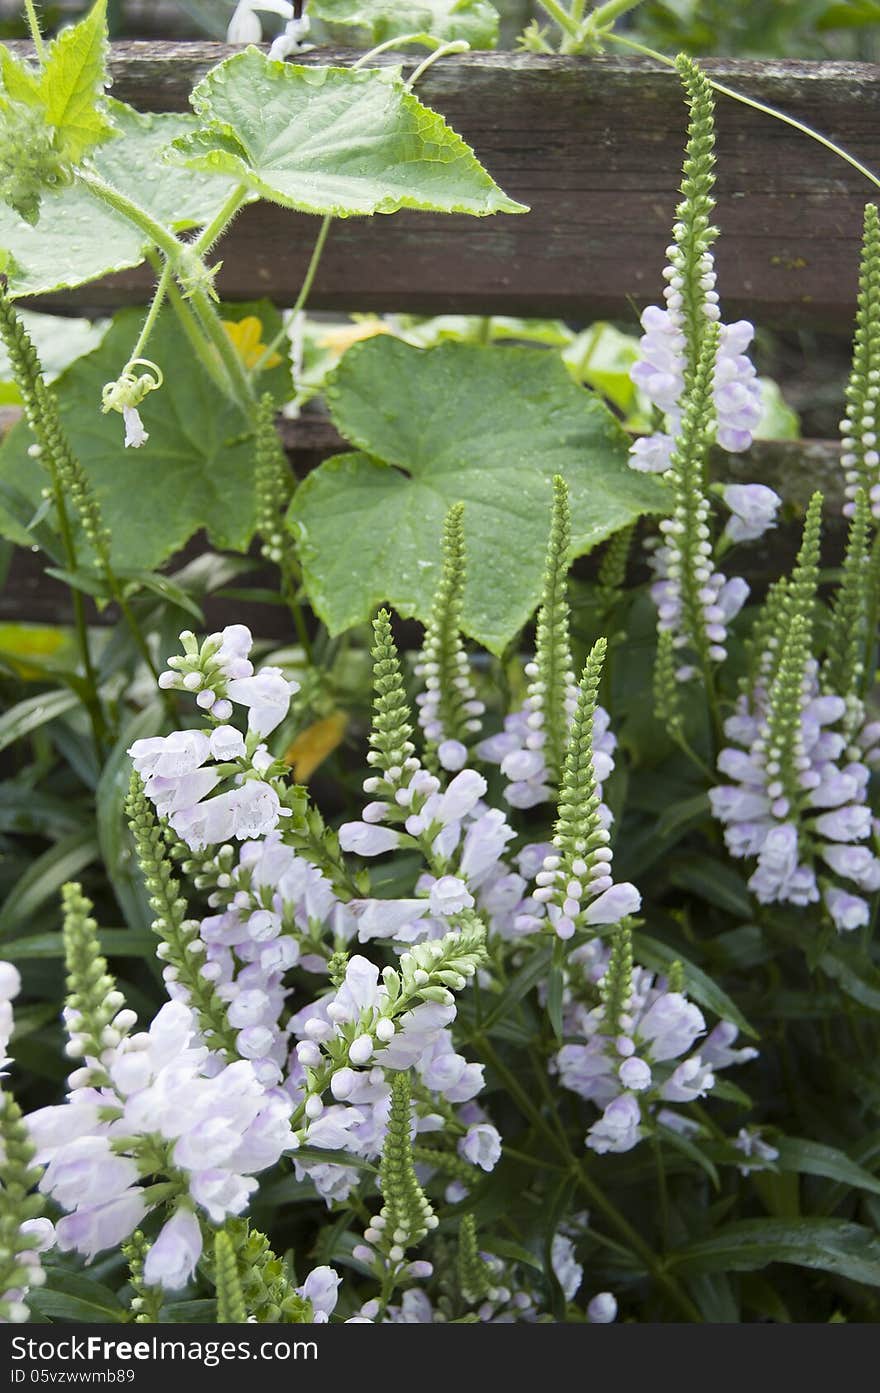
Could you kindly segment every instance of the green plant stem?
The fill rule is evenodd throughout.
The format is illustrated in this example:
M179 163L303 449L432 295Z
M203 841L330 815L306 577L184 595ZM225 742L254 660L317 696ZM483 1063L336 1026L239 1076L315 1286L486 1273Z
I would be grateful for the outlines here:
M703 1323L700 1312L676 1280L666 1270L648 1245L609 1198L589 1175L580 1159L575 1156L567 1142L563 1144L546 1122L515 1076L503 1063L489 1040L483 1035L474 1038L483 1056L502 1081L524 1114L549 1141L566 1162L576 1182L590 1197L594 1205L599 1209L627 1242L632 1252L640 1258L654 1279L690 1322Z
M392 38L381 43L360 56L351 66L353 71L365 66L380 54L389 50L396 50L407 44L418 42L422 47L430 47L432 43L436 46L440 44L438 40L431 40L429 36L418 33L413 33Z
M539 0L540 5L566 35L576 39L580 37L580 27L571 14L567 12L557 0Z
M248 198L249 192L245 184L236 187L215 217L202 231L189 249L197 256L203 256L207 254L235 217Z
M146 210L97 175L80 170L76 171L78 181L94 197L120 214L140 229L151 242L162 251L171 262L176 272L182 255L191 250Z
M167 294L172 277L172 269L171 262L166 260L161 270L154 295L138 338L129 358L129 364L142 357Z
M184 298L173 279L168 283L167 292L168 300L195 355L220 391L225 394L228 392L228 385L224 374L202 333L192 308ZM158 275L161 268L160 257L153 251L147 253L148 260Z
M612 25L623 15L639 6L644 0L606 0L608 1L593 11L589 17L588 23L593 30L600 30Z
M444 44L426 57L413 71L406 83L407 90L411 91L417 82L429 68L443 57L470 51L470 45L465 40L456 40Z
M312 288L333 219L332 215L324 215L297 299L286 323L265 348L251 371L255 375L259 372L288 335L288 326L294 323L297 315L302 312Z
M880 188L880 176L828 137L788 114L715 81L706 73L707 78L713 90L790 126L827 149L853 167L875 186ZM674 61L661 53L624 36L609 32L604 32L602 38L626 47L645 56L649 57L671 68L675 67Z
M40 28L34 0L24 0L26 14L29 28L38 60L42 63L45 58L45 47Z
M251 419L255 406L255 394L251 381L242 361L220 318L208 293L202 287L192 291L191 299L201 325L218 355L228 377L233 398L247 416Z

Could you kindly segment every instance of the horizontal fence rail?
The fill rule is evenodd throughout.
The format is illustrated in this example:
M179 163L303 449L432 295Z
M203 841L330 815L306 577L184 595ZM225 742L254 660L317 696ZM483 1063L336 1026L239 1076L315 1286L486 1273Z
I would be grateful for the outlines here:
M839 445L832 441L756 441L747 455L718 455L718 476L732 482L764 482L777 489L789 505L782 525L758 542L750 544L737 559L737 573L744 573L756 589L762 589L794 560L800 538L800 518L813 491L820 488L826 498L826 540L823 552L825 564L836 564L842 553L844 527L839 513L843 500ZM0 622L64 623L70 620L70 596L64 584L44 574L42 557L25 550L16 550L6 585L0 591ZM317 415L305 415L298 420L279 420L279 429L294 472L299 479L330 455L350 448L327 419ZM289 614L285 608L266 605L246 605L236 599L237 620L254 626L266 638L291 639ZM209 627L222 627L229 619L229 602L220 598L208 601L204 609ZM114 606L98 613L88 601L91 623L115 623L117 618ZM0 437L20 415L17 409L0 408ZM204 549L204 539L191 544L177 559L181 564ZM589 558L577 565L589 575L595 570L595 560ZM647 574L635 551L633 558L634 574ZM275 576L266 570L266 586L275 585Z
M410 213L335 222L310 302L316 309L626 318L657 298L680 174L685 117L678 81L673 71L648 59L572 58L505 53L475 53L440 62L421 80L418 93L470 142L505 192L530 205L531 214L480 219ZM746 315L767 326L848 327L855 304L858 247L863 206L878 191L863 175L819 144L772 117L718 96L718 200L720 288L727 317ZM707 60L709 76L813 126L867 165L880 171L880 65ZM294 302L318 227L317 220L261 203L244 211L221 246L220 291L231 300L267 295L282 305ZM192 82L231 51L222 44L129 42L112 47L113 93L143 110L185 110ZM148 275L131 271L41 303L43 307L101 310L146 299ZM349 63L354 53L323 50L304 56L305 63Z

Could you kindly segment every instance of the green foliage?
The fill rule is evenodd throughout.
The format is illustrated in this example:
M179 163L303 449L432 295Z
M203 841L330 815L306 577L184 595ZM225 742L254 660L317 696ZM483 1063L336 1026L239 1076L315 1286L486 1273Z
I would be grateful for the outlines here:
M111 535L110 558L118 571L155 570L199 529L205 529L216 545L244 551L253 533L256 507L252 463L254 446L243 417L194 358L173 316L161 316L151 339L151 351L166 375L160 400L150 399L142 412L150 434L148 452L124 449L118 415L100 415L101 390L127 358L141 318L136 311L124 311L116 317L98 349L75 363L54 384L60 426L69 442L69 455L83 462L81 475ZM40 500L39 477L27 452L31 440L25 426L17 426L0 446L0 480L14 487L38 508ZM0 530L22 544L31 542L19 524L0 510ZM138 496L139 509L131 509L131 498Z
M364 0L314 0L309 9L312 16L329 24L355 28L373 46L394 38L423 34L443 41L464 40L474 49L495 48L498 36L498 13L496 8L485 0Z
M11 253L11 264L6 268L13 297L71 289L104 275L140 265L149 244L142 231L116 211L96 201L88 191L74 181L45 190L38 234L20 217L0 203L0 247ZM195 117L180 114L140 113L123 103L108 98L107 105L116 133L115 138L95 150L90 164L105 181L136 200L141 207L176 233L209 223L224 202L228 191L213 177L163 163L162 157L172 140L196 129Z
M333 457L311 473L297 491L290 512L312 606L334 634L363 621L383 602L392 602L402 615L429 620L440 569L439 541L448 507L465 502L469 561L461 624L463 632L500 654L540 602L553 476L561 475L569 487L572 535L571 556L582 555L644 512L665 512L669 497L661 484L627 467L627 439L607 408L573 384L559 361L537 349L489 349L449 342L425 353L384 335L357 345L346 354L326 393L335 424L360 452ZM387 382L396 383L393 408L383 398Z
M218 65L194 90L191 101L202 124L198 132L175 139L173 148L186 167L240 183L264 199L309 213L346 217L360 214L391 213L403 208L486 215L498 212L518 213L528 210L505 195L483 169L468 146L443 121L409 92L396 70L304 67L272 61L252 47Z
M7 202L27 222L34 225L39 220L41 197L45 189L72 181L72 167L115 133L103 110L103 98L106 79L106 0L98 0L83 21L63 31L48 49L43 64L37 70L15 60L7 49L0 52L0 200Z

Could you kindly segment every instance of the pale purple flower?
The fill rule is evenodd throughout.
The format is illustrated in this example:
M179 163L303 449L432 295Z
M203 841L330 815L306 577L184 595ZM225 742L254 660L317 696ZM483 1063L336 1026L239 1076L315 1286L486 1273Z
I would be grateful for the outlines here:
M464 881L455 876L445 875L434 881L430 888L430 912L436 916L447 916L456 914L465 909L472 908L475 902Z
M339 841L343 850L363 856L373 856L380 855L397 847L400 841L400 834L391 828L356 821L343 824L339 829Z
M607 1291L598 1293L589 1301L587 1308L587 1315L589 1323L598 1323L602 1324L613 1323L617 1316L618 1310L617 1300L611 1292Z
M630 448L629 457L630 467L639 472L663 474L670 468L675 441L672 436L664 432L656 432L650 435L637 437Z
M167 1221L156 1239L151 1245L144 1263L144 1280L148 1285L161 1287L167 1291L179 1290L187 1285L193 1275L202 1252L203 1243L199 1222L192 1210L182 1207Z
M303 1285L297 1288L297 1295L311 1302L315 1323L327 1323L336 1306L338 1298L338 1289L341 1284L341 1278L330 1266L321 1266L312 1270Z
M722 496L725 503L732 512L723 533L734 542L743 542L758 539L768 530L776 526L776 516L782 500L771 488L761 484L729 485L723 489Z
M868 925L870 921L870 905L865 899L851 894L835 886L830 886L825 889L823 897L836 928L840 931L848 932Z
M89 1259L105 1249L117 1247L127 1239L141 1223L148 1209L141 1189L130 1189L103 1204L79 1208L60 1219L56 1226L57 1245L60 1252L76 1250Z
M574 1244L570 1238L561 1233L555 1233L551 1246L551 1261L554 1273L567 1301L573 1300L583 1281L583 1266L576 1260Z
M261 737L267 736L280 724L287 714L292 694L299 690L299 684L285 678L279 667L265 667L252 676L234 679L227 683L227 696L232 702L246 706L248 710L248 728Z
M501 1138L496 1128L490 1124L479 1123L470 1127L464 1137L459 1140L457 1147L460 1156L471 1164L477 1166L488 1172L494 1169L501 1156Z
M637 1100L631 1093L625 1092L613 1099L605 1109L601 1118L589 1128L585 1144L600 1155L609 1152L622 1153L631 1150L641 1138L641 1111Z

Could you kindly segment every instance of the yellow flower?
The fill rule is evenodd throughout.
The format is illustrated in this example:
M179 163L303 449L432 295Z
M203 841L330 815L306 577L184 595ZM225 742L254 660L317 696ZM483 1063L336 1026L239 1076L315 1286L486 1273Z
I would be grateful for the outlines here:
M267 345L262 342L263 328L262 321L256 316L247 316L238 321L223 321L224 327L245 367L250 370L256 367L266 350ZM273 352L262 364L263 370L277 366L283 361L280 355Z
M340 358L353 344L366 339L391 332L389 326L380 319L374 319L329 327L317 337L318 345Z
M314 771L341 743L348 723L348 717L344 712L335 711L331 715L312 724L300 733L285 752L283 759L292 769L296 783L306 783Z

